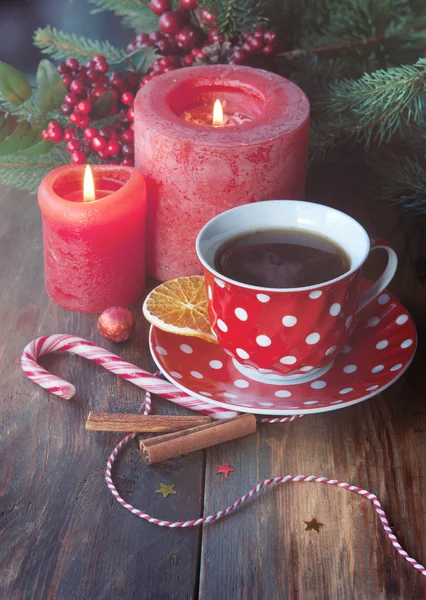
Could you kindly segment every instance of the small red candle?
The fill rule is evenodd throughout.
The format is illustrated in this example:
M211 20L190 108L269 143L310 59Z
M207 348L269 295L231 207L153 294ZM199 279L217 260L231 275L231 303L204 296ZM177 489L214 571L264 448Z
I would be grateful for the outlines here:
M200 229L215 215L238 205L267 199L301 199L304 195L309 113L309 103L305 94L293 83L277 75L257 69L233 65L209 65L173 71L153 80L139 91L135 101L135 148L136 166L147 180L148 206L148 269L153 276L160 280L201 273L202 269L195 252L195 239ZM213 109L216 99L222 103L223 121L213 122Z
M133 302L143 293L145 284L145 238L146 190L144 178L138 171L129 167L110 165L93 165L94 185L90 191L90 172L86 174L85 188L83 192L85 166L70 166L54 169L43 180L38 191L38 200L42 215L44 250L45 282L47 292L54 302L69 310L97 313L113 305L127 306Z

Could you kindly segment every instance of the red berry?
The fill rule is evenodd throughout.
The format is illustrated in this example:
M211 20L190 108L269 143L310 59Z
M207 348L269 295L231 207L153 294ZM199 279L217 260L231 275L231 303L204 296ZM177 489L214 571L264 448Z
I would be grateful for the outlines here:
M86 100L81 100L77 105L77 109L80 113L85 114L89 114L92 108L92 104L89 100L85 99Z
M89 68L87 71L86 76L89 81L93 83L97 81L99 77L100 74L99 71L94 68Z
M127 144L123 144L122 147L122 154L126 157L132 157L134 153L134 149L133 145Z
M276 39L276 33L268 30L268 31L265 32L263 36L266 43L273 43Z
M126 130L121 133L121 139L123 143L128 144L133 143L134 139L134 135L133 131L127 130Z
M89 141L91 141L94 137L98 135L98 131L93 127L89 127L84 130L84 138Z
M90 124L91 120L90 116L88 115L82 115L79 120L77 124L78 127L81 128L85 128Z
M263 38L255 37L254 36L250 42L248 42L252 50L253 51L257 51L262 49L264 45L264 43Z
M49 140L50 138L50 132L47 130L43 130L41 134L42 139L45 140Z
M206 55L202 49L198 48L194 48L192 51L192 54L196 60L197 58L201 59L205 59L206 57Z
M141 80L140 86L143 87L141 86L145 85L151 81L152 77L148 75L145 75Z
M200 31L188 26L181 29L176 35L176 39L177 45L185 51L187 51L197 46L201 43L202 37Z
M129 130L134 132L134 123L130 123L129 126Z
M111 73L109 80L109 81L114 87L119 88L125 85L125 79L123 75L120 73L115 71Z
M71 162L76 165L85 164L86 162L86 156L83 152L79 151L77 151L72 153L71 158Z
M172 6L172 4L170 0L151 0L150 4L150 8L153 13L160 16L161 15L165 12L171 10Z
M170 66L167 66L163 69L163 73L166 73L176 70L177 67L169 65Z
M59 122L57 120L53 120L48 123L48 128L49 130L56 129L61 129L60 126Z
M196 10L198 8L198 4L196 0L179 0L179 3L182 8L188 11L192 10Z
M94 87L92 91L92 97L96 99L97 99L103 96L106 91L104 88L100 87Z
M74 129L70 127L68 127L64 129L63 135L63 139L68 142L69 141L73 139L74 139L76 134Z
M127 116L130 121L134 121L134 110L133 108L129 108L127 112Z
M96 83L96 87L107 88L110 86L109 81L107 76L103 74L100 74Z
M146 33L139 33L136 37L135 41L139 44L147 43L149 40L149 35ZM169 10L168 8L165 10Z
M72 73L64 61L58 65L58 71L61 75L70 74Z
M129 112L125 109L122 109L119 114L119 118L120 122L125 123L129 121L128 116L127 112Z
M274 47L272 45L268 44L269 45L264 46L262 50L262 54L268 56L273 55L275 51Z
M159 53L164 55L168 53L172 50L171 49L169 42L165 39L163 39L158 41L155 45Z
M164 33L171 33L176 34L181 28L183 24L182 18L178 12L174 11L167 11L161 15L158 22L160 30Z
M80 95L84 92L84 85L83 81L75 79L71 81L70 86L70 90L75 93L75 94Z
M72 81L72 76L68 74L64 74L63 76L62 74L62 79L65 86L68 88L73 80Z
M78 102L78 98L77 97L74 93L70 92L68 92L64 97L64 103L73 106Z
M62 103L60 107L61 113L65 115L70 115L73 111L73 106L65 103Z
M149 38L152 42L156 42L163 38L163 34L161 32L157 31L154 31L149 34Z
M120 135L116 132L118 131L112 130L109 135L109 141L119 141L120 139Z
M73 112L69 117L70 122L76 125L80 122L81 114L77 112Z
M109 139L109 137L112 131L112 129L110 126L106 126L101 128L100 127L98 134L102 137L106 137L104 138Z
M105 149L107 144L107 140L103 137L102 137L98 135L92 139L91 144L92 148L97 152L101 151Z
M75 58L68 58L65 62L66 66L73 71L76 71L79 67L79 61Z
M124 166L127 166L132 167L133 165L133 160L130 158L124 158L121 162L120 164Z
M120 144L116 141L111 141L107 144L106 151L110 157L111 156L114 155L118 153L120 149Z
M69 141L66 146L68 152L71 153L79 151L81 146L80 141L75 139L70 141Z
M97 55L93 57L93 59L95 62L96 63L102 62L106 62L106 57L103 55Z
M195 61L195 57L191 54L188 54L183 57L182 62L183 62L185 66L192 66Z
M97 152L98 156L102 159L106 159L109 158L108 151L107 153L106 149L104 150L100 150Z
M121 99L122 103L129 106L133 103L134 99L134 95L130 92L126 92L122 94Z
M247 53L244 50L240 49L236 49L233 54L232 58L234 63L237 64L243 64L247 57Z
M199 13L199 15L201 22L207 25L209 24L213 24L217 23L217 17L216 17L209 12L209 11L205 9L201 9Z
M96 61L92 60L89 60L86 64L87 69L91 69L95 67L96 65Z
M251 53L252 51L251 44L248 42L244 42L241 47L241 49L247 53Z
M225 36L219 33L219 29L218 27L214 27L209 30L208 35L208 40L210 44L219 43L223 43L225 40Z

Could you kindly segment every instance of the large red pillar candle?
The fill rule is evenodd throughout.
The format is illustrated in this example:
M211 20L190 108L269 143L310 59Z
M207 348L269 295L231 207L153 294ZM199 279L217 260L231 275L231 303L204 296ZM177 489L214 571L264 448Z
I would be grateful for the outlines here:
M301 199L304 193L308 133L309 105L307 97L295 84L275 74L248 67L225 65L210 65L177 70L158 77L140 90L135 101L135 146L136 166L146 178L148 194L148 269L155 278L162 280L203 272L195 254L195 239L202 226L214 216L237 205L268 199ZM225 126L213 127L210 118L216 98L221 101L225 112Z
M144 292L145 280L145 245L146 189L144 178L136 169L113 165L93 165L95 192L95 201L83 201L83 182L85 166L64 166L51 171L43 180L39 188L38 199L42 215L46 291L53 301L66 309L83 312L102 312L105 308L115 305L128 306Z

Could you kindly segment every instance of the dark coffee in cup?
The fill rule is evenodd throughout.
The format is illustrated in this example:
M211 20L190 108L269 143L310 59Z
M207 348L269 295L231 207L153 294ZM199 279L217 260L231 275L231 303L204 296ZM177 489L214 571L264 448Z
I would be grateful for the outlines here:
M246 233L229 240L217 250L214 261L216 270L232 280L253 286L271 288L296 288L316 285L337 278L351 269L351 262L346 252L333 241L320 235L299 229L269 229Z

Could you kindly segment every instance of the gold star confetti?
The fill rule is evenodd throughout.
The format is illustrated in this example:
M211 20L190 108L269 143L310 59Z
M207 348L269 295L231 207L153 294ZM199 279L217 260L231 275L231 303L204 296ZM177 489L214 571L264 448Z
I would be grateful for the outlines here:
M305 531L314 530L315 530L318 534L320 530L319 528L324 524L317 522L316 518L312 518L311 521L303 521L306 526Z
M162 483L160 485L160 489L156 490L156 493L162 493L164 498L166 498L171 494L177 494L177 492L172 488L174 488L174 484L170 485L166 485Z

